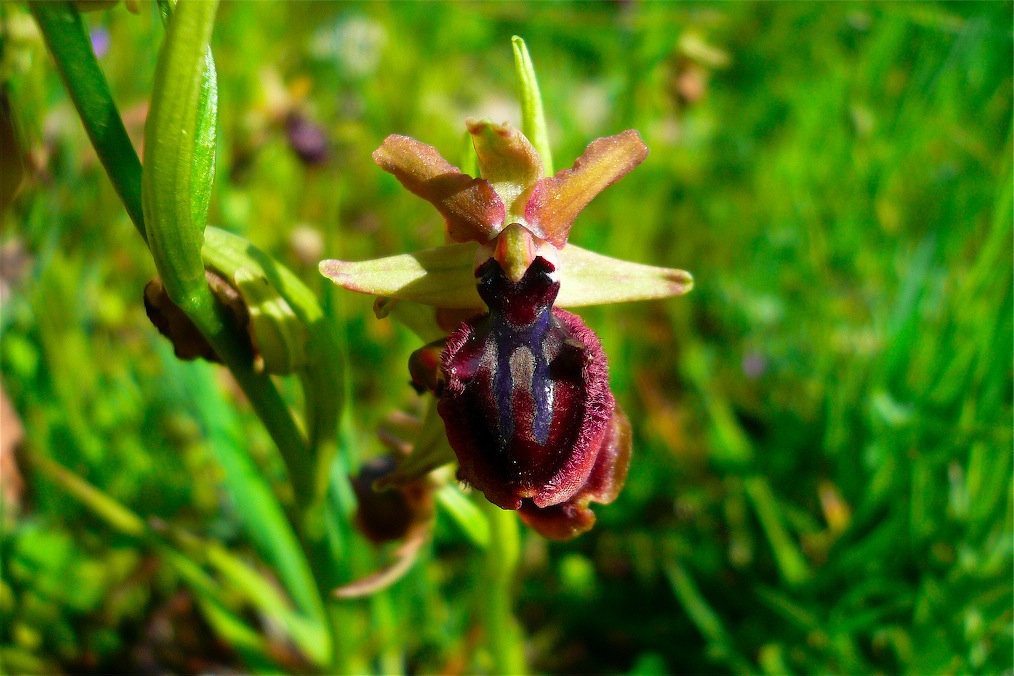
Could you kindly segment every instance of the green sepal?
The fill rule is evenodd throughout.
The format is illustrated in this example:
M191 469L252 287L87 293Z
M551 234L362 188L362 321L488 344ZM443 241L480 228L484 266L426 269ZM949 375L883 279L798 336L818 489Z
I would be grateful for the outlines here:
M682 295L693 289L693 278L690 273L677 269L644 265L606 256L568 244L560 251L561 289L555 305L559 307L575 307L665 298Z
M345 289L371 295L395 298L440 307L460 309L485 309L476 289L473 266L478 244L467 242L422 250L417 252L358 262L331 260L322 261L319 266L320 273Z
M397 468L377 481L375 486L378 490L411 482L442 466L455 462L456 457L449 444L442 420L437 412L436 400L431 400L421 429L416 439L410 454L398 464Z
M446 332L441 329L436 320L436 311L433 307L415 302L386 297L378 297L374 303L374 314L379 319L383 319L389 316L395 321L403 325L426 343L430 343L446 336Z

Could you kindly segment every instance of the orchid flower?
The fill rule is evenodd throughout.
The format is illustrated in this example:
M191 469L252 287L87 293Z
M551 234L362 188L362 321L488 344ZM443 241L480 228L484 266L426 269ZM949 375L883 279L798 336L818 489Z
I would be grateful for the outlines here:
M649 151L634 129L593 141L571 168L546 177L539 153L517 128L484 120L467 122L477 157L481 177L471 177L446 161L434 147L405 136L390 135L372 156L379 166L396 177L408 190L430 202L445 219L451 244L414 253L360 262L325 260L320 272L343 288L380 297L430 305L463 318L449 336L417 352L412 363L413 381L433 394L462 478L503 509L518 510L523 520L547 537L565 540L589 529L596 519L587 504L612 502L624 482L630 458L631 436L629 423L610 392L606 359L598 339L579 317L560 308L674 296L688 292L694 282L688 272L616 260L568 244L569 232L578 214L595 196L643 161Z

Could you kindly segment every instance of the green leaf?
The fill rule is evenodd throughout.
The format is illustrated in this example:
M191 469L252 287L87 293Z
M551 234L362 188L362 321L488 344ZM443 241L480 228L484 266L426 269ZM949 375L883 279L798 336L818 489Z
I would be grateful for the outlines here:
M787 583L793 586L800 585L811 579L812 573L798 546L790 536L785 526L783 512L766 478L758 476L744 478L744 488L772 549L780 572Z
M727 661L735 673L747 674L752 672L749 662L738 653L734 642L725 627L719 614L714 610L700 591L692 577L679 562L673 561L666 566L665 571L675 596L697 628L710 644L710 648Z
M204 612L217 634L255 663L270 665L265 639L245 623L230 606L220 585L203 570L197 561L206 560L230 584L235 595L246 599L267 615L275 617L311 658L323 662L327 655L327 637L324 633L322 611L318 610L316 621L308 621L290 611L288 602L268 581L221 546L170 530L183 551L177 550L158 537L141 517L113 498L61 465L44 456L33 454L28 457L35 466L61 488L83 504L115 530L153 545L196 594ZM279 551L288 539L292 559L298 561L301 555L280 509L272 516L270 505L277 502L261 493L262 502L257 507L255 516L262 519L260 527L269 531L274 540L269 550ZM252 484L263 483L261 477L251 480L249 475L240 475L242 479ZM291 566L281 565L279 569L284 577ZM303 575L304 582L309 573L307 568ZM314 584L310 577L309 583L311 592Z
M151 108L145 130L144 172L142 176L143 206L150 247L165 288L171 300L187 312L208 295L201 256L209 196L214 177L214 118L217 108L214 80L208 78L208 49L218 0L200 1L183 0L174 10L157 64Z
M489 544L490 534L490 527L488 521L482 511L468 497L464 495L459 487L453 484L444 484L435 493L436 502L440 507L455 523L474 545L484 550Z
M205 543L208 564L238 592L246 598L261 612L278 622L299 646L308 657L323 665L328 657L326 650L328 637L324 626L308 620L303 616L292 611L290 601L281 594L275 582L266 578L253 567L217 543Z
M196 369L189 366L176 369L176 377L182 379L191 395L197 415L205 428L211 449L224 471L225 484L235 504L236 512L261 556L277 573L300 612L323 625L323 608L309 563L277 497L247 451L248 445L242 436L236 415L223 399L221 394L206 377L200 377Z
M111 94L108 84L91 47L91 41L79 14L71 2L27 2L39 26L47 46L53 57L59 73L101 162L139 234L147 241L142 205L141 164L128 136Z
M114 499L79 476L51 459L36 452L27 456L30 462L58 486L83 504L116 530L131 536L142 538L147 535L147 524L141 518Z
M195 138L194 143L195 149L192 168L192 211L194 223L206 223L215 173L218 107L217 72L210 47L205 49L203 70L198 95ZM164 27L168 28L174 8L177 0L159 0L159 8Z
M233 279L249 313L249 329L258 353L260 367L255 362L255 368L265 369L268 373L284 375L306 367L308 359L306 352L307 328L300 320L288 303L269 282L266 276L249 267L241 266L234 271Z
M546 122L542 99L533 63L524 40L518 36L512 36L512 45L522 113L522 132L531 142L541 157L545 175L554 174L551 148L548 138L548 126Z
M276 622L307 656L321 664L325 663L327 640L325 627L294 610L291 600L284 595L276 582L217 542L205 540L177 528L169 527L164 529L165 538L176 548L167 553L183 559L190 564L176 563L179 569L191 564L198 571L189 571L187 576L196 590L211 591L214 599L220 600L226 597L243 599L265 616ZM218 585L203 572L205 568L217 573Z
M162 555L169 564L194 592L199 606L217 636L240 653L244 663L248 668L260 670L270 669L276 666L271 659L266 638L248 625L226 601L221 589L211 577L192 559L167 547L162 547Z

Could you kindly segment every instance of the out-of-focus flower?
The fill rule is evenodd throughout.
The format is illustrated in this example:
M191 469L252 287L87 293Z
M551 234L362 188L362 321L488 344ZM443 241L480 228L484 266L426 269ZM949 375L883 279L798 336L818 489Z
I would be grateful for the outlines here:
M728 54L707 42L698 34L690 32L681 35L671 68L669 83L669 88L677 102L683 107L690 107L701 101L707 93L712 71L728 67L731 60Z
M333 260L321 262L320 271L345 289L436 306L442 319L457 313L460 323L447 337L415 354L411 367L418 388L432 390L462 477L502 509L518 510L525 521L548 538L567 539L588 530L596 519L587 504L612 502L624 483L630 458L631 438L629 424L610 393L606 360L598 339L579 317L559 308L681 295L692 288L692 277L685 271L639 265L599 255L567 244L570 229L579 213L596 195L638 165L649 151L634 130L593 141L571 168L546 177L539 154L521 132L507 124L468 121L481 175L474 179L443 159L435 148L405 136L390 135L372 156L379 166L395 176L410 191L432 203L444 217L452 244L416 253L357 263Z
M392 455L377 456L365 462L357 475L350 477L358 505L355 520L357 529L377 547L394 542L398 543L389 564L371 574L336 589L333 593L339 598L354 598L371 594L389 586L401 578L411 567L431 533L434 515L433 484L428 476L420 476L412 480L392 483L387 481L414 451L412 444L389 435L384 441L393 451Z
M284 125L289 146L306 166L317 167L326 164L331 155L329 139L323 127L313 122L307 116L295 111L290 111L286 117Z
M334 62L337 71L344 77L355 79L370 77L377 69L388 41L388 34L383 25L364 16L349 16L332 25L324 27L315 32L310 41L308 51L316 58Z
M100 59L105 56L109 49L111 42L110 35L108 29L102 26L95 26L89 33L92 47L96 57Z
M358 529L369 541L379 544L405 538L418 523L429 521L432 515L432 492L423 479L386 490L377 491L374 487L375 482L394 471L398 461L393 455L383 455L372 458L364 463L357 475L350 478L358 506L355 520Z

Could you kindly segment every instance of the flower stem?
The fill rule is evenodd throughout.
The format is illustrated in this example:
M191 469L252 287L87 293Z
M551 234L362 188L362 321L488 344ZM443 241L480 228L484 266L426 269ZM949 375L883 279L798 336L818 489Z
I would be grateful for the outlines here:
M490 542L486 551L484 571L487 577L484 587L485 598L482 603L487 647L493 659L495 673L517 675L527 673L524 654L523 636L512 611L514 579L520 552L520 535L516 512L501 509L479 496L479 501L487 517L490 528Z

